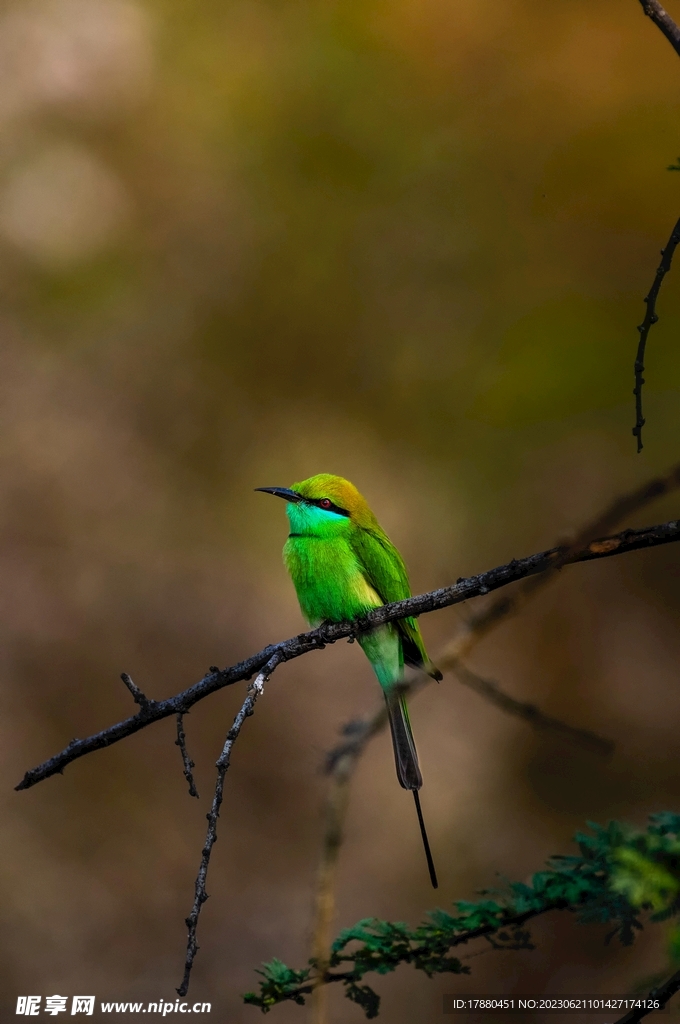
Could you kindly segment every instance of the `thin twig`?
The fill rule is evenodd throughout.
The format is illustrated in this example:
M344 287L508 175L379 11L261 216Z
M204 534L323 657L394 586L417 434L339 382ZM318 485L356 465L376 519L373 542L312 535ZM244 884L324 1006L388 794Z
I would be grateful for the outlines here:
M669 1000L680 988L680 970L678 970L662 985L652 989L644 1001L658 1001L661 1010ZM653 1012L653 1008L638 1008L630 1011L623 1017L618 1020L615 1024L636 1024L646 1016Z
M215 791L210 812L206 815L208 822L208 828L200 865L195 885L195 897L191 912L186 921L188 929L187 950L183 980L177 991L180 996L186 996L188 989L192 967L198 948L196 939L197 925L203 903L209 898L206 892L206 879L213 845L217 839L217 823L223 795L225 777L229 766L232 747L239 734L245 719L254 713L254 706L263 689L265 684L281 660L279 654L274 654L250 685L245 699L227 735L220 757L216 763L217 775Z
M71 762L94 751L108 746L168 716L186 712L199 701L211 694L242 679L248 679L276 654L282 663L386 623L452 606L499 589L528 577L543 573L557 565L594 560L680 541L680 521L671 521L638 530L626 530L616 535L595 540L577 551L569 551L563 546L534 554L469 578L462 578L454 585L376 608L360 619L349 623L326 623L316 629L264 649L246 660L216 673L211 673L191 687L164 701L152 702L147 710L142 709L138 714L84 739L73 739L65 749L26 773L16 789L26 789L63 770Z
M646 311L643 321L637 328L640 335L634 368L635 380L634 394L636 407L636 422L631 431L637 439L637 453L641 452L643 447L642 438L642 429L645 423L642 406L642 394L645 352L648 334L651 326L659 320L654 306L665 275L670 269L675 249L680 239L680 219L676 222L666 247L661 252L662 259L656 271L655 279L645 299ZM652 17L647 7L654 5L654 0L641 0L646 12ZM680 31L673 21L671 23L680 41ZM659 5L655 5L667 19L666 12ZM674 42L675 49L680 53L679 43ZM662 28L667 37L671 37Z
M642 450L642 429L645 423L642 408L642 387L644 383L644 360L647 337L650 327L659 320L655 310L656 299L665 274L670 268L674 252L680 238L680 219L674 228L666 248L662 252L662 261L656 272L655 280L645 300L647 308L643 323L638 326L640 336L634 369L635 379L636 422L632 431L637 440L637 450L639 454ZM680 55L680 28L657 0L640 0L644 13L650 18L672 45L678 55Z
M188 783L190 796L198 798L199 796L195 786L192 770L196 763L190 759L186 746L186 738L183 726L183 714L177 714L177 739L174 744L179 746L183 763L183 773Z
M671 44L679 56L680 54L680 28L665 10L658 0L640 0L640 2L645 14L652 20Z

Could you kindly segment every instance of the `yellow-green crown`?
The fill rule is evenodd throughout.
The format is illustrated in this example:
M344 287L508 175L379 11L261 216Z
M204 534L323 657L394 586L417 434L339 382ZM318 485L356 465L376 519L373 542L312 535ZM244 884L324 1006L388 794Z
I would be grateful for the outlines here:
M292 484L292 489L304 497L317 500L325 498L329 498L335 505L347 511L354 522L365 528L378 527L377 521L365 499L354 485L342 477L326 473L322 473L313 476L304 481Z

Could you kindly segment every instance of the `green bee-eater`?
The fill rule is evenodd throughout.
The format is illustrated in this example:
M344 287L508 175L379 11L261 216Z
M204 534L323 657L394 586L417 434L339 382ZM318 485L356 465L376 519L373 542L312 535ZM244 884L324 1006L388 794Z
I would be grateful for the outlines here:
M359 491L349 481L331 474L318 474L289 488L273 487L257 489L286 499L290 532L284 548L284 560L294 584L303 614L312 627L327 622L353 621L374 608L409 597L411 592L404 562ZM388 712L398 779L402 787L413 792L432 883L436 889L437 882L418 797L422 779L405 699L400 687L405 664L423 669L438 680L442 675L429 661L417 621L407 618L360 634L357 639L373 668L383 690Z

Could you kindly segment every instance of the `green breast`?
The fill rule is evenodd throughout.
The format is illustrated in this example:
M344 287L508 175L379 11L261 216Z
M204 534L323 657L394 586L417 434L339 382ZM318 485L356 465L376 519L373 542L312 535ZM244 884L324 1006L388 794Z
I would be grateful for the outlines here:
M314 536L291 536L284 546L284 560L292 578L303 615L313 626L324 620L335 621L347 621L358 617L371 608L381 605L382 601L366 581L356 558L347 539L343 537L325 538Z

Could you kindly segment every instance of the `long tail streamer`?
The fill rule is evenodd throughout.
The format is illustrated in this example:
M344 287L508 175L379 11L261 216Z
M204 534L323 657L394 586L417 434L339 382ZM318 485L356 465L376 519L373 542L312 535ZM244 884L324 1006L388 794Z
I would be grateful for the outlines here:
M430 848L427 832L425 826L420 803L418 789L412 789L414 799L425 853L432 886L434 889L438 889L438 883L436 871Z

